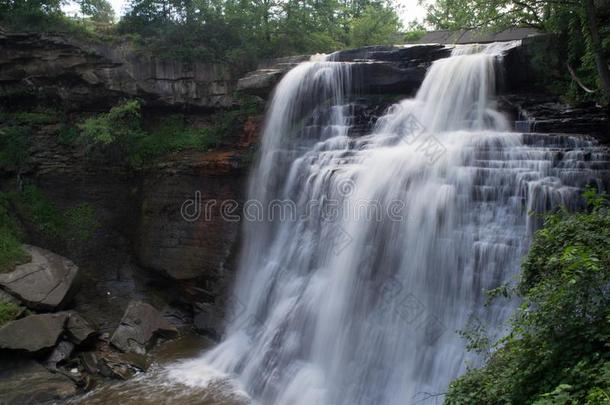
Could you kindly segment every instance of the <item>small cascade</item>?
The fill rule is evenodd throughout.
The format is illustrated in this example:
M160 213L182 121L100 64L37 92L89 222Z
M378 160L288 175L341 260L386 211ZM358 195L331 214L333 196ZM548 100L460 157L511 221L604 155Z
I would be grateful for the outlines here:
M284 405L392 405L440 403L449 382L478 360L456 331L469 327L485 327L493 340L503 334L502 325L517 304L509 301L485 307L485 292L515 277L533 231L539 224L527 212L543 212L561 205L577 208L582 187L588 184L602 186L610 171L610 155L590 138L511 133L507 121L495 108L495 65L504 50L515 44L456 46L451 57L434 62L415 98L395 104L368 135L349 137L355 105L351 103L351 64L327 61L305 62L288 73L276 89L267 117L260 157L250 179L249 197L265 208L280 201L287 202L292 215L282 219L269 210L262 220L244 222L244 241L232 303L232 311L222 343L199 358L172 365L168 374L174 381L193 386L208 384L239 386L257 403Z
M518 119L514 123L514 128L516 132L525 133L530 133L535 132L535 126L536 122L535 119L529 117L520 110Z

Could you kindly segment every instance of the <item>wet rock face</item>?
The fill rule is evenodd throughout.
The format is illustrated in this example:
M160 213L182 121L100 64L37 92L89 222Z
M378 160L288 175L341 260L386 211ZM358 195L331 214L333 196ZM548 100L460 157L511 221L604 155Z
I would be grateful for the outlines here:
M349 62L364 60L383 62L393 62L397 63L397 67L404 68L404 67L425 66L431 64L433 61L450 56L451 48L443 45L435 44L425 44L421 45L414 45L401 48L392 46L371 46L337 52L331 55L332 60L336 61Z
M139 261L144 267L154 269L174 279L185 280L205 276L214 278L222 271L234 250L239 230L238 204L240 204L245 175L237 163L233 164L230 156L223 155L215 157L208 154L199 157L201 163L209 162L194 172L169 174L168 170L147 176L143 183L140 225L138 229L137 254ZM231 210L224 213L229 215L221 215L223 209ZM231 220L232 216L237 216L235 220Z
M563 103L556 97L543 94L512 94L502 96L499 101L500 108L509 113L518 125L514 130L526 132L555 133L587 134L594 137L604 144L610 144L610 127L609 118L606 111L592 103L575 106L569 106Z
M95 109L115 104L118 99L138 96L152 105L214 108L231 106L233 102L231 95L233 86L228 67L219 64L207 63L186 64L178 61L137 54L128 44L113 45L97 43L86 43L59 35L0 31L0 85L5 90L32 92L41 97L61 100L65 104L81 110L88 106Z
M24 302L28 307L39 310L53 310L65 304L72 296L75 291L75 283L78 273L78 268L72 261L47 250L33 246L25 245L25 249L32 259L29 263L17 266L13 272L5 274L0 274L0 286Z
M388 46L372 46L337 52L330 55L330 60L341 62L353 62L352 73L352 84L356 93L369 94L400 94L409 95L414 94L423 80L427 69L433 61L450 55L451 48L440 45L417 45L404 48ZM287 72L297 64L309 58L301 56L289 60L285 58L277 59L275 63L269 62L239 80L237 86L237 90L262 97L267 97L275 86Z
M145 354L148 348L154 344L154 340L155 336L175 337L178 333L177 329L166 320L162 316L156 309L149 304L137 301L132 301L126 310L120 324L111 338L111 343L119 349L125 352L131 352L141 354Z

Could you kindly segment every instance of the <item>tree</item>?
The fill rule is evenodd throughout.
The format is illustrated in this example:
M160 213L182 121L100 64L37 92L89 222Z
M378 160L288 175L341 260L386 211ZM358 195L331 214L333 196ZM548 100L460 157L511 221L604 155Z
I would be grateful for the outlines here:
M93 21L103 23L113 23L115 15L112 5L106 0L79 0L78 2L82 15L89 17Z
M601 30L598 22L610 20L610 9L607 2L596 4L594 0L466 0L440 0L428 7L427 22L438 29L480 28L497 30L509 27L520 26L534 27L549 32L557 33L567 41L568 63L577 64L577 74L587 76L592 74L596 77L585 77L585 82L599 88L597 95L604 95L597 99L608 105L610 115L610 74L608 70L608 62L610 51L610 32L603 23ZM588 67L588 60L595 61Z
M0 3L0 13L4 14L7 13L16 13L39 14L61 14L61 6L66 1L62 0L6 0L1 2Z
M518 294L523 302L513 316L509 334L496 343L483 368L470 370L451 384L445 404L533 404L537 405L572 404L604 405L610 403L610 298L610 286L610 215L605 199L589 188L584 195L590 205L590 212L569 213L565 210L545 216L545 227L537 232L522 268L521 280L515 288L502 288L502 295Z
M607 106L609 115L610 115L610 71L609 73L607 58L605 58L602 42L599 31L597 21L597 15L594 0L585 0L585 4L587 23L590 35L592 51L593 51L598 72L602 88L605 93Z
M398 16L394 10L381 4L367 6L359 17L354 18L351 25L350 46L379 45L390 44L397 39L397 34L401 27Z

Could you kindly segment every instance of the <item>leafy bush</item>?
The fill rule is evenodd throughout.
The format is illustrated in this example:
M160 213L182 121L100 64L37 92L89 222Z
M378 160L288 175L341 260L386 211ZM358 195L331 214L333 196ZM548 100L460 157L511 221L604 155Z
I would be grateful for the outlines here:
M350 44L353 46L362 46L374 44L384 45L388 45L397 40L396 33L398 32L400 25L399 19L394 10L376 5L370 5L365 8L363 13L352 21L352 27Z
M12 271L16 265L24 263L28 261L29 257L22 247L21 243L18 239L15 234L5 227L0 227L0 273L5 272Z
M75 241L82 242L90 239L99 226L95 213L95 209L90 205L86 203L82 203L76 206L63 211L58 208L40 189L33 185L26 185L20 193L12 193L11 196L16 205L20 207L22 213L44 236L66 242Z
M79 132L77 128L68 124L64 122L62 124L57 132L57 142L61 145L72 145L76 143L79 138Z
M569 213L565 210L545 216L545 227L537 232L523 267L522 279L514 291L524 299L513 318L511 333L495 344L495 350L482 369L472 369L451 384L446 400L447 404L533 403L538 404L610 404L610 292L610 216L603 199L589 191L585 194L592 208L588 213Z
M15 319L19 314L21 310L20 307L13 303L4 300L0 300L0 327L9 322Z
M108 113L103 113L85 120L79 127L81 134L89 155L94 158L109 159L116 161L122 161L128 164L135 164L139 163L130 161L138 138L142 136L140 105L139 101L135 100L130 100L113 107Z
M133 132L140 130L140 103L136 100L130 100L111 108L109 112L87 119L84 123L79 126L84 137L93 143L107 145L117 143L125 143L133 136Z
M80 126L80 139L84 142L91 157L103 161L122 161L133 167L138 167L170 153L185 150L195 150L204 151L218 147L222 140L239 132L248 116L260 114L260 106L255 103L244 102L241 108L217 112L210 117L211 124L200 126L193 125L183 114L176 114L160 118L147 119L147 128L143 127L139 101L128 101L112 108L109 113L103 113L87 119Z
M177 115L160 121L158 126L149 132L139 140L137 153L139 158L143 161L150 161L156 158L173 152L190 149L197 150L205 150L215 147L218 139L210 128L195 128L189 127L183 116Z
M54 203L45 196L40 189L32 185L26 185L21 192L14 195L14 200L22 209L25 214L37 228L41 233L48 237L60 238L63 234L64 223L61 213Z

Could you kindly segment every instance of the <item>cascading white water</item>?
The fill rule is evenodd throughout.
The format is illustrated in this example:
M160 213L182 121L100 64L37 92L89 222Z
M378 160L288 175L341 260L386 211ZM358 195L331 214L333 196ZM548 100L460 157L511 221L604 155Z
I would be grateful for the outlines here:
M334 62L307 62L290 71L277 88L267 118L260 159L250 180L249 197L263 206L264 218L244 223L244 243L233 305L234 317L228 322L224 341L202 357L172 366L169 376L186 385L207 384L211 378L238 381L253 399L263 404L294 405L398 405L437 402L451 380L464 371L469 361L476 362L456 332L475 322L486 325L495 336L514 306L510 303L485 307L485 292L516 275L532 229L527 211L543 211L559 204L575 205L580 186L597 179L582 150L604 157L591 141L509 133L506 120L493 107L494 61L507 44L457 48L451 57L433 63L416 97L397 104L379 121L371 135L349 138L351 108L347 101L350 84L350 64ZM281 201L292 210L288 218L279 218L276 204ZM557 152L568 143L573 150Z

